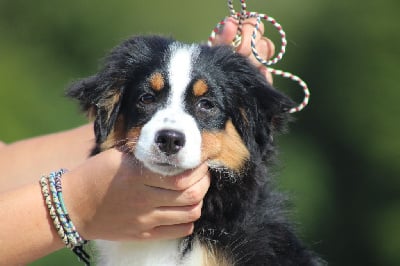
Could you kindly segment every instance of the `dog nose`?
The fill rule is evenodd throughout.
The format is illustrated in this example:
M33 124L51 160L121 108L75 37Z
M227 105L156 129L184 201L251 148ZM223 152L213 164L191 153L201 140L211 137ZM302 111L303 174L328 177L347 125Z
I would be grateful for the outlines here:
M161 151L167 155L176 154L180 149L184 147L185 143L185 135L182 133L178 131L172 130L162 130L158 131L155 137L155 142Z

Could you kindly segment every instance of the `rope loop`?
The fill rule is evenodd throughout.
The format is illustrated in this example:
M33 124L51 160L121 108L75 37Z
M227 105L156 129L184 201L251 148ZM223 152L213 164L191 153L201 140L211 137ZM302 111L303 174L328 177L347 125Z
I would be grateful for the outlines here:
M306 83L299 77L288 72L271 68L270 66L279 62L283 57L286 51L287 42L286 38L286 34L281 25L273 18L265 14L254 12L248 12L246 2L245 0L240 0L241 9L240 13L236 11L232 0L227 1L229 12L231 17L238 21L238 27L236 36L232 42L232 46L236 48L241 44L242 27L245 19L252 18L256 18L256 23L251 38L251 49L254 56L258 61L266 67L269 72L275 75L290 79L298 84L302 88L304 95L303 101L297 106L291 109L287 112L292 113L300 111L308 104L310 95L309 89ZM281 37L281 46L278 54L274 58L267 60L263 59L259 54L256 48L256 42L257 36L262 20L263 20L271 24L279 33ZM224 26L226 20L221 20L216 26L211 33L207 43L210 48L213 44L216 36Z

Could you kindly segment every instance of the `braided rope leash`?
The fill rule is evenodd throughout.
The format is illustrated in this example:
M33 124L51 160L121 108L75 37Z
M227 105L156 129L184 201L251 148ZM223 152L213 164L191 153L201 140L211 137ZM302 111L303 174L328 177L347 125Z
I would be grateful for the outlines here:
M286 51L287 42L285 33L281 25L273 18L265 14L254 12L248 12L246 2L245 0L240 0L241 6L241 11L239 12L235 11L232 0L227 1L231 17L238 21L238 28L237 33L232 43L235 48L239 46L241 42L241 37L243 21L249 18L256 18L256 23L251 38L251 46L252 52L256 59L267 68L269 72L275 75L290 79L298 83L302 87L304 95L303 101L297 106L291 109L287 112L292 113L300 111L308 104L310 96L310 92L306 83L299 77L291 73L269 67L270 65L274 65L282 59ZM262 19L273 25L278 31L281 37L281 47L279 53L273 58L269 60L264 60L258 53L256 46L256 38ZM211 33L207 43L210 48L213 44L216 36L224 25L226 21L222 20L216 26Z
M66 209L62 193L61 178L66 171L67 170L62 169L58 171L50 173L48 176L43 176L39 179L43 197L56 230L61 239L67 247L71 249L85 265L90 265L90 257L83 248L87 241L82 238L77 231L69 216L67 209Z

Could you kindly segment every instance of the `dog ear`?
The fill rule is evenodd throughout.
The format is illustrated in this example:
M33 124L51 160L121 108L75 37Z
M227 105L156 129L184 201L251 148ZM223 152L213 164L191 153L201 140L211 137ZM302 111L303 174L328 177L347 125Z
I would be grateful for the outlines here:
M122 96L124 91L124 84L120 81L114 81L101 72L100 73L81 80L75 83L68 89L67 94L70 97L77 99L80 103L82 109L87 113L89 118L94 120L94 128L96 136L96 142L101 143L105 140L111 131L118 116L122 100Z
M273 158L274 150L274 136L285 131L287 129L287 125L290 120L290 115L288 111L295 105L292 100L281 92L272 87L265 79L264 77L260 77L260 82L252 83L255 85L249 93L254 97L250 97L253 99L252 104L253 108L250 108L252 113L248 120L248 125L251 129L251 137L247 137L247 141L248 145L255 145L253 149L260 152L262 160L270 160Z
M125 89L131 77L135 76L136 72L140 74L144 66L152 66L155 60L160 60L159 58L152 56L153 51L159 51L168 49L168 45L173 40L155 36L135 36L115 47L111 52L104 60L104 65L101 71L97 74L77 82L70 87L67 93L68 96L78 99L82 107L95 122L95 131L97 143L102 143L111 131L120 111L121 103Z
M262 85L259 89L255 91L256 95L259 105L264 110L267 115L266 119L272 126L271 130L278 132L284 130L287 123L289 119L289 110L295 106L295 102L293 101L287 96L273 87L268 83Z
M295 103L286 95L273 87L260 72L259 70L248 64L247 65L243 64L241 81L242 79L245 88L244 93L246 93L248 97L242 96L245 98L253 99L248 103L255 108L250 108L254 112L252 116L257 127L264 126L269 135L283 131L287 127L285 127L290 120L289 110L295 106Z
M215 65L222 65L222 77L225 77L225 81L228 85L228 87L235 88L236 91L228 91L228 95L239 95L238 107L240 106L244 99L253 99L248 104L252 105L247 109L244 105L242 110L255 108L254 114L248 114L255 118L255 123L262 123L268 127L268 131L280 131L289 117L288 112L295 105L293 101L281 92L277 90L268 82L263 74L245 57L237 53L234 53L230 47L224 46L214 48ZM239 94L237 90L241 86Z

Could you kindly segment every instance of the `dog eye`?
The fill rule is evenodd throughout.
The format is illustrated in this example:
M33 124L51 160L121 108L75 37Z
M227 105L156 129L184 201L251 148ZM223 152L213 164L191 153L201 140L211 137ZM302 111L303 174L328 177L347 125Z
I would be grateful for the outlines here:
M214 108L215 106L215 104L211 101L206 99L203 99L199 100L197 105L198 107L199 108L203 110L209 110Z
M155 102L155 96L149 93L146 93L141 96L140 95L139 101L144 104L150 104L154 102Z

